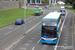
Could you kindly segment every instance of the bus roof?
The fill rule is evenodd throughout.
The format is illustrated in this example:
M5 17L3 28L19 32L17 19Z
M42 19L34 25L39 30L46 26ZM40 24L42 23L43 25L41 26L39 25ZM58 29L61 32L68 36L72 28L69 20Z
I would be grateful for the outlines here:
M60 17L61 13L57 12L52 12L50 13L43 18L44 19L58 19Z

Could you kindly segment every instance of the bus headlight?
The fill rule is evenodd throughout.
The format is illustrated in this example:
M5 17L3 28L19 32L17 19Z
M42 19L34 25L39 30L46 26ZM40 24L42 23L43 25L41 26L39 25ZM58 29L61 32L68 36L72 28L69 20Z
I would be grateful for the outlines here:
M46 41L44 39L41 40Z
M55 39L54 39L53 42L57 40Z

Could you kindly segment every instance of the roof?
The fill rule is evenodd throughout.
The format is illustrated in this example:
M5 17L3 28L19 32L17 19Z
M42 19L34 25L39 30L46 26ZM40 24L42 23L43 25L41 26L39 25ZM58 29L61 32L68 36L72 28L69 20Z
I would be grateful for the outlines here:
M50 13L43 18L44 19L49 18L54 19L58 19L61 13L57 12L52 12Z

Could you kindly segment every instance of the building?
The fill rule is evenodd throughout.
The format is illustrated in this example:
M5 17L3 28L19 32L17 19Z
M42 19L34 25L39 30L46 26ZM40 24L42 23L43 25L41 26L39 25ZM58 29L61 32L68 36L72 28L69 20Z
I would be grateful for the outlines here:
M59 0L57 1L61 1L65 2L65 0Z
M42 0L27 0L27 4L42 4Z

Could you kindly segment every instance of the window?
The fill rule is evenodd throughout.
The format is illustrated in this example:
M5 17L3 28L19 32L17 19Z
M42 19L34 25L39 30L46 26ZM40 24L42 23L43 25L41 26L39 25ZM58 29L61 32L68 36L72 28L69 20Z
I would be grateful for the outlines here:
M50 19L44 19L42 25L45 26L57 26L57 24L56 20Z

